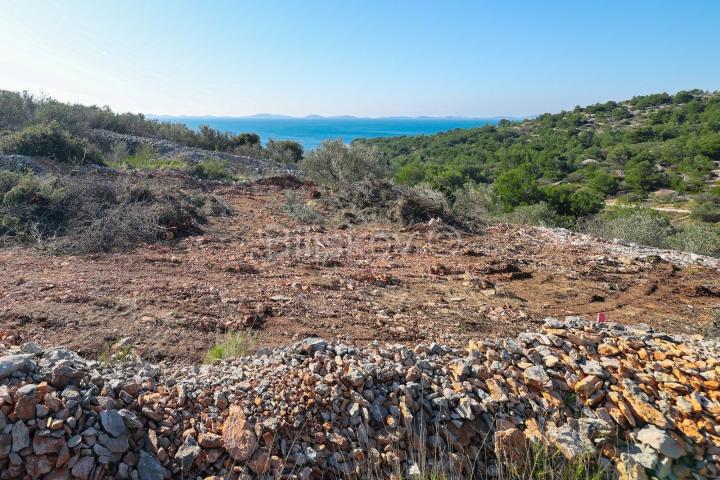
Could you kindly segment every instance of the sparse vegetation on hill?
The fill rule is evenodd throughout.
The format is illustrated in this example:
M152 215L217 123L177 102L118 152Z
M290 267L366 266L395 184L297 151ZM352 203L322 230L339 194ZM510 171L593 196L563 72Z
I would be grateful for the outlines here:
M297 163L303 156L303 148L299 143L292 141L269 141L267 147L262 147L260 137L253 133L234 134L222 132L205 125L195 131L180 123L170 123L147 119L143 114L115 113L108 107L87 106L60 102L51 98L36 97L25 92L21 93L0 90L0 152L52 157L64 161L91 163L102 163L102 155L84 139L86 132L93 129L107 130L112 132L166 140L182 145L217 152L225 152L249 156L256 159L291 164Z

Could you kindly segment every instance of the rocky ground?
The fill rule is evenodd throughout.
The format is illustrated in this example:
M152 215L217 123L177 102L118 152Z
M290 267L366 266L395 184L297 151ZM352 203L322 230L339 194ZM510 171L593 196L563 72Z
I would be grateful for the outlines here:
M720 288L717 259L606 242L560 230L497 225L472 234L435 221L405 227L371 220L359 222L315 187L287 176L240 184L210 183L202 187L225 201L235 213L212 220L201 235L114 254L52 256L27 247L0 248L0 479L296 478L303 480L326 478L556 478L586 462L603 475L640 480L647 478L716 478L720 471L720 360L718 343ZM198 363L226 332L238 331L256 340L253 355L210 365ZM309 207L317 211L312 224L301 223L297 212ZM609 322L598 324L578 318L594 319L603 312Z
M588 457L604 475L640 480L648 478L718 478L720 464L720 343L697 336L671 336L642 325L632 327L567 318L563 322L550 318L530 332L506 339L473 341L461 350L428 342L411 347L376 342L361 349L312 337L275 350L264 349L256 355L214 365L181 366L172 361L154 365L136 359L129 338L118 343L104 363L85 360L66 348L43 348L35 343L0 349L0 478L64 479L261 478L315 479L324 478L405 478L442 473L448 478L527 478L540 473L537 452L574 467ZM556 475L535 478L590 478L582 476L562 477L559 469Z
M256 338L257 348L284 346L297 339L319 335L331 341L361 346L375 340L408 344L435 341L461 348L471 339L499 337L538 328L545 316L586 315L593 318L604 311L610 321L631 324L643 322L671 333L717 333L719 327L713 323L713 310L720 306L720 278L716 259L603 242L566 231L499 225L472 235L435 222L405 228L385 223L348 224L346 212L324 209L324 193L288 177L228 186L207 186L235 210L235 215L212 219L204 234L169 243L146 246L132 252L71 257L46 255L29 248L0 248L0 318L4 334L13 336L16 344L31 341L73 349L88 358L98 359L111 344L128 335L143 358L156 361L164 358L196 363L226 331L247 330ZM288 190L323 214L324 224L302 224L283 210Z

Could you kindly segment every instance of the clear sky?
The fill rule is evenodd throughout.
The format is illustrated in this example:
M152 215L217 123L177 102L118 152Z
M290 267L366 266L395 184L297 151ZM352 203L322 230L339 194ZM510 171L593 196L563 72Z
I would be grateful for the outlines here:
M62 100L111 106L115 110L161 114L242 115L264 112L295 115L450 115L483 116L534 114L646 93L694 88L720 90L720 1L600 0L551 1L409 0L227 0L58 1L0 0L0 89L42 92Z

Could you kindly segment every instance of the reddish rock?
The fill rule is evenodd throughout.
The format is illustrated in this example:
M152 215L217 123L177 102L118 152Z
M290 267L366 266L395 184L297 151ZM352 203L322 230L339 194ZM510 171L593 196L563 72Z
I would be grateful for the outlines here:
M24 458L25 467L28 474L34 479L36 479L45 474L50 473L54 466L54 461L51 461L48 456L30 455Z
M35 433L32 443L33 449L35 454L38 455L54 454L60 451L66 445L66 441L64 437L57 438L50 436L42 436Z
M15 414L19 419L26 420L30 420L35 418L36 414L36 405L40 402L41 394L36 385L32 384L29 384L19 389L16 393Z
M222 446L222 436L213 433L208 432L202 433L198 436L198 442L201 447L206 448L218 448Z
M249 459L257 447L257 439L251 428L247 423L244 413L241 407L233 405L223 426L223 432L222 439L225 448L233 459L239 461L245 461Z
M528 466L529 458L529 449L528 440L521 430L514 428L502 430L495 433L495 454L498 460L510 474L523 476Z

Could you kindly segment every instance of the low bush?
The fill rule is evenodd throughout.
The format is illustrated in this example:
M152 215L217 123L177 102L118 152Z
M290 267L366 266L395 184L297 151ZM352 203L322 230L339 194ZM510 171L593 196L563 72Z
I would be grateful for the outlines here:
M380 179L389 177L391 171L389 164L375 147L364 144L345 145L341 140L329 140L322 143L319 148L309 153L300 163L301 172L311 180L334 190L338 190L356 182L368 179Z
M228 208L206 196L193 194L173 185L164 185L125 175L113 176L98 174L87 174L80 176L49 176L39 177L31 173L17 176L10 188L6 184L0 207L0 242L5 243L17 243L32 244L56 253L84 253L128 250L142 243L170 239L199 232L208 215L225 214ZM3 178L10 179L9 175L4 174Z
M616 238L623 241L661 248L668 248L670 239L675 232L667 216L651 209L637 207L635 208L620 208L609 210L582 223L581 231L603 238L611 240Z
M72 136L55 122L34 125L4 137L0 141L0 151L6 154L13 154L52 158L61 163L78 164L103 164L102 155L98 149L86 141Z
M720 195L716 195L711 193L706 193L698 197L695 204L692 208L691 213L691 218L705 222L720 222Z
M453 225L460 223L449 207L446 199L443 194L424 185L412 186L396 185L390 181L371 177L367 177L359 181L345 185L336 195L340 208L352 210L364 218L395 222L406 225L429 221L434 218L442 219L446 223Z
M296 164L302 160L304 156L304 148L299 142L288 140L278 140L280 141L269 139L266 148L268 154L271 159L284 164Z
M456 223L444 195L426 186L419 185L414 187L406 187L400 189L400 194L390 211L390 218L395 221L404 225L409 225L417 223L423 223L435 218L443 219L446 223Z
M683 227L669 239L669 246L674 249L703 255L716 257L720 257L720 226L704 224L691 224Z
M499 201L496 196L492 186L483 184L477 185L467 184L463 189L455 192L454 197L453 210L456 215L476 223L488 225L494 223L497 219L502 209Z
M549 227L554 227L565 226L563 218L556 213L546 202L541 202L536 204L519 206L502 218L511 223Z

